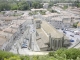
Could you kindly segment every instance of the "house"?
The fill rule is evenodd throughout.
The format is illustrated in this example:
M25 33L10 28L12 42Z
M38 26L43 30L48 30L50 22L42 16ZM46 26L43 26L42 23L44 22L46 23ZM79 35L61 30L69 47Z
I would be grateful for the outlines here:
M53 27L57 29L61 29L63 24L62 20L63 19L59 17L55 17L51 19L50 23Z

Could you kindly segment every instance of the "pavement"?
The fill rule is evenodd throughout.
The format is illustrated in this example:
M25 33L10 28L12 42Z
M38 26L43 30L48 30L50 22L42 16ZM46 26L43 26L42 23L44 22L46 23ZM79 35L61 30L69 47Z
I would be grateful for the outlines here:
M20 53L18 54L27 55L47 55L49 53L47 52L39 52L31 51L25 48L24 49L20 49L19 51Z
M32 50L35 51L40 51L40 49L37 43L36 38L36 28L34 24L29 26L31 27L30 30L30 34L32 34Z
M9 51L12 52L15 54L28 55L48 55L49 52L40 52L42 51L38 52L32 51L27 48L21 48L23 49L19 48L18 52L17 49L14 49L14 51Z

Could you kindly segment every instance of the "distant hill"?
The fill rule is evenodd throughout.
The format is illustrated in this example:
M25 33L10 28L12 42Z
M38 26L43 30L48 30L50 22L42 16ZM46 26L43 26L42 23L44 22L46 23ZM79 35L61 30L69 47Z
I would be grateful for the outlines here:
M65 2L69 1L73 2L76 1L80 1L80 0L0 0L1 1L47 1L45 2L53 1L57 1L61 2L65 1Z

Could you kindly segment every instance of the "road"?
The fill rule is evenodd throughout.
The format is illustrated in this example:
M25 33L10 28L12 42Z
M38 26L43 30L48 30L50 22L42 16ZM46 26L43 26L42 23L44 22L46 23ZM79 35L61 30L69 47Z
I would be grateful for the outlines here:
M30 27L30 34L32 34L32 43L31 41L32 45L32 50L35 51L40 51L40 49L36 41L36 30L35 21L34 24L30 25L31 29Z

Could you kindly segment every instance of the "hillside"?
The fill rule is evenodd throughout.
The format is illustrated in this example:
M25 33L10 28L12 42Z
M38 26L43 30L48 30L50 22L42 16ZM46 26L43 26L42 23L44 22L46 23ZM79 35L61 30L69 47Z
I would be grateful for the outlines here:
M75 48L70 49L66 49L62 48L64 49L60 49L54 52L51 52L47 55L42 55L41 56L39 55L34 56L36 55L33 56L29 56L17 55L9 52L1 51L0 52L0 60L80 60L80 50L78 49L73 49Z

